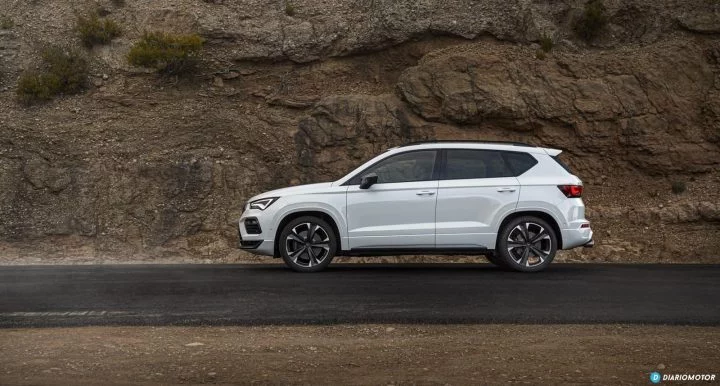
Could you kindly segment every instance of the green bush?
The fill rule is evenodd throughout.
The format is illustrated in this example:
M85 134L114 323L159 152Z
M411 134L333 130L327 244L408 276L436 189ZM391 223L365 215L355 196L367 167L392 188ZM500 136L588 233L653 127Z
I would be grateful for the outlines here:
M204 41L201 37L195 34L187 35L177 35L161 32L153 32L144 34L140 41L133 45L128 55L128 60L130 64L139 66L156 68L160 73L170 75L178 75L191 72L195 69L197 64L201 57L201 51Z
M591 41L597 37L608 22L608 18L605 13L606 9L601 0L590 0L586 5L582 17L575 23L575 31L581 38L587 41Z
M686 183L683 181L678 181L680 180L672 182L671 187L672 192L676 194L680 194L686 191Z
M552 50L554 44L553 43L552 38L544 34L543 34L540 39L540 44L542 51L546 52L546 53Z
M11 29L15 25L13 20L8 16L4 15L0 15L0 29L7 30L7 29Z
M84 90L87 84L88 64L85 58L78 52L74 50L67 51L57 47L49 47L42 52L43 66L42 70L26 72L20 77L16 91L19 102L30 105L39 102L48 100L59 94L75 94Z
M17 95L20 102L29 105L34 103L52 99L58 92L61 83L59 78L52 74L41 72L27 72L20 77L17 88Z
M285 3L285 14L288 16L294 16L295 14L295 9L294 5L290 2L289 1Z
M86 46L90 47L97 44L108 44L114 38L120 36L121 30L118 24L113 20L105 18L100 18L95 12L87 16L79 16L77 22L76 27L81 39Z

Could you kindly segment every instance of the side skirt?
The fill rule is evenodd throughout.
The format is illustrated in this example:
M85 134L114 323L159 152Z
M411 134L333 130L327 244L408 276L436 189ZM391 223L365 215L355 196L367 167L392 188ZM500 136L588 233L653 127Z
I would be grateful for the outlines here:
M410 255L485 255L493 253L493 250L485 248L354 248L348 251L338 251L338 256L387 256Z

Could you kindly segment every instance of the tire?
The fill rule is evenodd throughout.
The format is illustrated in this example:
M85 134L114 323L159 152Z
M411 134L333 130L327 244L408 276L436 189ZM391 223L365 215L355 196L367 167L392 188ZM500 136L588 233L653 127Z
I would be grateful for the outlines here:
M278 249L282 258L287 266L296 272L316 272L321 271L329 265L335 255L338 241L332 226L320 218L312 216L304 216L293 220L286 224L280 233ZM311 233L313 238L307 240Z
M499 233L495 257L502 266L519 272L536 272L544 270L554 259L558 245L556 232L545 220L532 216L524 216L512 220L505 225ZM527 236L531 242L525 242Z

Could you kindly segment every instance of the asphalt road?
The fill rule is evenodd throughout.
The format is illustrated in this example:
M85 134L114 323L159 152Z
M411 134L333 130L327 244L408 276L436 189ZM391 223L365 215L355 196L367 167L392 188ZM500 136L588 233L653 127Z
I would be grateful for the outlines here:
M297 274L279 265L147 265L83 266L0 266L0 327L78 326L83 325L208 325L377 323L622 323L720 325L720 265L657 265L555 264L547 271L534 274L503 272L487 264L467 265L331 265L327 271L315 274Z

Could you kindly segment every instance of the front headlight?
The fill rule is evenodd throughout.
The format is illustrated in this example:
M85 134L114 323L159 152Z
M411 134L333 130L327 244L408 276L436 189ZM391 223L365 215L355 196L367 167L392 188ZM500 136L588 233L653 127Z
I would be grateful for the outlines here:
M260 199L250 202L249 204L249 208L251 209L255 209L264 210L277 200L280 197L270 197L266 198Z

